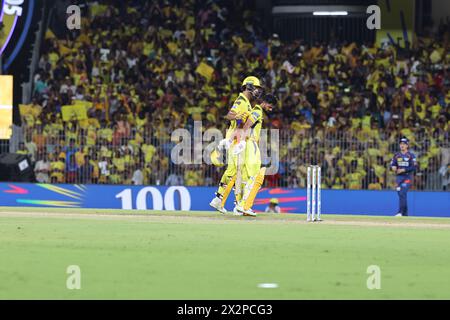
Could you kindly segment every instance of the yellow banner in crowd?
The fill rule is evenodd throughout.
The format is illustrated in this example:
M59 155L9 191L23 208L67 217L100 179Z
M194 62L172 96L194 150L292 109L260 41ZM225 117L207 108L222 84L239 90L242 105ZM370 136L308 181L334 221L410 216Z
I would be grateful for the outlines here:
M88 119L88 115L87 114L88 110L92 107L92 103L87 101L85 101L75 100L75 101L74 105L66 105L61 107L62 118L64 122L75 120L79 121Z
M13 108L13 76L0 76L0 139L10 139L12 132Z
M211 81L213 73L214 73L214 68L203 62L201 62L198 66L196 70L196 72L203 76L204 77L209 81L207 82Z
M93 18L94 17L100 15L102 15L107 11L108 7L107 5L95 4L94 4L90 6L90 12Z

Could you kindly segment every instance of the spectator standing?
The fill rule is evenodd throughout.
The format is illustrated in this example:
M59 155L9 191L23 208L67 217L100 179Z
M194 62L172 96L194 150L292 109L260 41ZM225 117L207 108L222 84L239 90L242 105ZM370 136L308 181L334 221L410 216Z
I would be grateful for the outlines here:
M49 175L50 169L50 162L46 153L44 153L43 158L42 158L36 162L34 171L35 171L36 176L36 180L40 183L49 183L50 181Z

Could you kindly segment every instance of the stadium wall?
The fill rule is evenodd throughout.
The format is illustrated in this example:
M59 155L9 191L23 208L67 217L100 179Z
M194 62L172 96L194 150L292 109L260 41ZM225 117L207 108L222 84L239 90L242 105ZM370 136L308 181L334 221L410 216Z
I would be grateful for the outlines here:
M211 209L208 204L215 191L214 187L190 187L99 185L65 185L6 183L0 183L0 205L11 207L89 208L94 209L181 210L207 211ZM398 199L395 191L339 190L322 190L322 214L384 215L391 216L397 211ZM417 192L411 191L408 196L409 211L411 216L450 217L450 192ZM255 211L264 211L271 198L277 198L283 211L293 213L306 213L306 189L270 188L264 188L258 195L254 207ZM231 210L233 205L233 196L229 197L226 208Z
M449 16L450 18L450 2L448 1L436 0L432 0L432 18L434 22L434 26L437 30L437 28L442 20L446 20Z

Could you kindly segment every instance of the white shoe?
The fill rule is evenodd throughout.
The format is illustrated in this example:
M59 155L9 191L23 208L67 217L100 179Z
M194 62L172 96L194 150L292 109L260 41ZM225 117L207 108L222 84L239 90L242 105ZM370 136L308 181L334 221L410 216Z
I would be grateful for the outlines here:
M216 197L208 204L215 209L223 214L227 213L227 210L223 207L222 206L222 200L220 198Z
M233 210L233 214L237 216L242 216L243 214L244 213L240 211L236 208L238 207L236 205Z
M403 216L402 213L398 213L394 216L397 217L402 217Z
M238 215L249 216L256 217L256 213L251 210L252 209L246 210L244 210L244 208L238 205L239 206L235 206L234 212L238 212L240 214Z
M244 216L249 216L256 217L257 215L253 210L249 209L249 210L244 211Z

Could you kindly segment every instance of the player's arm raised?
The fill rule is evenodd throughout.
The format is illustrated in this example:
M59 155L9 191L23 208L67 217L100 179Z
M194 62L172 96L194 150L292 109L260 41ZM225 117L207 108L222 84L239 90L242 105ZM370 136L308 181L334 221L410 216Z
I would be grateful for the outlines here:
M225 115L225 119L229 120L232 121L230 120L235 120L236 118L237 113L234 111L236 110L230 109L226 116Z
M241 120L243 115L237 111L238 109L236 104L234 104L229 111L225 117L226 120L233 121L233 120L237 121ZM236 135L236 130L234 130L229 137L224 139L220 141L219 146L219 148L225 147L225 149L229 149L233 140Z
M249 111L249 115L246 115L242 120L246 121L245 122L243 126L243 128L236 130L233 132L233 136L238 136L238 140L239 142L236 146L234 150L234 154L238 154L242 152L245 148L246 142L246 138L248 137L250 130L251 127L259 120L260 116L258 112L254 112L250 113Z
M247 117L246 121L242 129L241 136L241 140L245 141L250 131L250 128L258 121L259 115L255 114L254 116L250 113Z
M225 117L225 119L232 121L233 120L241 120L244 115L243 113L239 113L237 110L237 106L235 105L233 105L231 109L229 111Z

